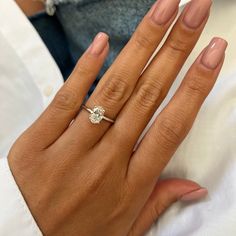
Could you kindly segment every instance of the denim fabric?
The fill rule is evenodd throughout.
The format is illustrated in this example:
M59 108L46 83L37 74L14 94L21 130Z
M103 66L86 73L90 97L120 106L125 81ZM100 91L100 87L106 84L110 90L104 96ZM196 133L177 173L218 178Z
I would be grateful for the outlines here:
M61 71L63 76L65 79L69 76L75 65L75 63L72 58L71 55L66 37L59 21L58 21L56 16L49 16L45 13L41 13L29 18L31 19L30 20L33 25L38 32L47 47L57 64Z
M93 38L99 31L103 31L109 34L110 38L110 53L105 65L100 75L100 77L110 65L121 49L127 42L139 22L154 2L154 0L72 0L78 3L68 3L69 0L62 0L62 2L66 2L58 5L56 14L62 26L67 37L72 56L75 61L80 57L82 52L86 49L91 42Z

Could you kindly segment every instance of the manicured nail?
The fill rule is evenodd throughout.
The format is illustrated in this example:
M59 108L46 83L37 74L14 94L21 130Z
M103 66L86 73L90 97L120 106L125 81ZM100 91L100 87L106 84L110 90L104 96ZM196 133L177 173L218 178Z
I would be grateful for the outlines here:
M150 15L154 22L159 25L163 25L167 23L173 16L177 10L180 2L180 0L158 0L153 6L153 7L150 12Z
M178 200L183 201L185 202L198 200L205 197L208 193L207 189L203 188L199 188L201 189L198 189L194 191L184 194L184 195Z
M203 22L206 18L208 14L212 4L212 0L192 0L189 6L187 6L187 10L183 19L183 22L188 26L186 27L194 28L198 28Z
M202 57L201 62L203 65L209 69L216 69L219 64L220 64L224 57L226 49L228 45L228 44L224 39L218 38L213 38L209 45L205 50Z
M94 38L93 42L89 48L89 52L94 55L98 55L101 54L107 45L109 38L110 37L106 34L101 32L100 33L99 32L95 38Z

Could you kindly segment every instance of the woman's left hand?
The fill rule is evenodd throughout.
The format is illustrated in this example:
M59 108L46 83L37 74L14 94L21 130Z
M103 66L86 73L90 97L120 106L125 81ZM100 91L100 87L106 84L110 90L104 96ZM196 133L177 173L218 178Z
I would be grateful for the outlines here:
M104 62L109 49L108 38L105 34L100 34L79 61L75 70L44 113L17 141L9 153L9 164L15 178L39 226L45 235L54 235L87 236L100 235L105 236L142 235L169 205L179 199L190 200L206 194L206 190L195 183L185 180L172 179L157 182L163 170L189 131L202 104L211 90L222 67L227 43L221 39L214 39L207 48L203 50L190 69L173 98L156 119L137 149L133 152L135 144L156 110L165 97L170 87L197 41L207 21L211 4L210 0L194 0L186 7L173 28L168 39L144 72L144 68L177 15L179 0L163 0L157 2L143 20L132 37L103 78L86 104L90 109L99 104L106 109L105 115L115 120L114 124L104 121L98 125L90 124L88 112L80 108L89 89Z

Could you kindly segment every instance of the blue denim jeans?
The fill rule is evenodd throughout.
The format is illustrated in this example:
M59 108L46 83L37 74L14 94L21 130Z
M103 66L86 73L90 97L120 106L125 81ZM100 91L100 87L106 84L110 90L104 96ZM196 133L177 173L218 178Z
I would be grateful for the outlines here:
M41 13L29 18L31 19L30 20L33 25L38 32L47 47L57 64L61 71L64 78L65 79L69 76L75 65L75 62L72 57L69 49L69 45L62 27L56 16L50 17L52 16L49 16L45 13Z

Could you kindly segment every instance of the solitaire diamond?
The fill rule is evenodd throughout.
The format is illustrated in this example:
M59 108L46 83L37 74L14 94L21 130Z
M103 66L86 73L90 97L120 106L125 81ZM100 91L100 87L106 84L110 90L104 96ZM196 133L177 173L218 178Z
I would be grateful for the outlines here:
M103 120L104 120L108 122L112 123L116 122L112 119L109 119L111 118L105 116L105 109L101 106L94 106L94 108L92 109L86 106L87 105L82 105L82 108L86 110L86 111L90 113L89 115L89 119L91 123L96 124L102 123L100 122Z
M101 122L104 117L105 111L103 108L104 107L99 106L95 106L91 111L91 115L90 113L89 118L91 122L91 123L95 124L99 124Z

